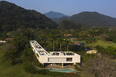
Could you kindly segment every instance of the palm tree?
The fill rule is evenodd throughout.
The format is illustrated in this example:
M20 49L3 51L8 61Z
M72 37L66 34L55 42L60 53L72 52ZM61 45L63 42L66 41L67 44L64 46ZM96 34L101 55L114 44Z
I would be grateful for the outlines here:
M67 52L68 50L68 44L71 42L70 39L64 39L64 43L67 44Z
M48 35L47 35L49 42L53 42L53 52L54 50L54 44L55 36L51 34L50 34Z
M61 50L61 44L63 41L63 39L62 38L58 38L58 40L57 40L60 45L60 52Z

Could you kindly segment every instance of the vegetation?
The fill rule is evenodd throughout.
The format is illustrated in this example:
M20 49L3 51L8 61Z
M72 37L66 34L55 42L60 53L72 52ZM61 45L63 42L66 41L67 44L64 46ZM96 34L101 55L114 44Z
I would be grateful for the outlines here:
M58 28L63 29L80 29L82 26L82 24L80 23L75 24L75 23L71 21L63 20L58 27Z
M5 77L38 77L38 76L42 77L46 77L46 76L47 75L35 74L29 73L24 70L23 68L23 64L21 63L20 63L13 65L11 64L11 60L10 59L6 61L4 58L5 58L4 55L4 53L9 49L6 47L10 47L8 46L13 47L11 46L7 43L8 44L3 45L5 46L0 47L0 76ZM47 77L51 77L52 76L47 76Z
M81 73L81 77L87 77L85 76L90 77L115 77L116 75L115 76L116 72L114 71L116 71L115 67L116 63L115 60L112 60L106 57L101 57L103 58L97 57L93 57L91 58L87 59L89 60L85 60L87 61L83 63L82 68L83 66L83 71Z
M38 28L43 29L48 28L52 29L50 28L57 28L57 24L55 23L51 20L45 16L41 14L40 13L33 10L27 10L23 8L19 7L21 6L16 6L15 4L4 1L0 1L0 8L1 6L0 11L1 11L0 14L0 31L4 31L9 32L7 31L17 30L19 28L23 29L30 28Z
M109 46L111 46L116 47L116 43L109 41L105 41L101 39L98 40L94 43L88 43L85 41L87 40L83 41L85 40L79 41L75 41L77 42L86 43L88 44L87 45L89 46L93 46L94 47L98 45L103 47L106 48Z
M60 18L52 18L52 20L58 24L59 24L64 20L66 20L70 17L64 16Z
M80 64L75 65L75 68L81 72L80 76L85 77L115 77L116 75L115 71L116 61L115 63L116 55L116 28L114 27L87 27L83 25L80 23L75 24L75 23L71 21L63 20L59 26L57 28L57 24L53 22L49 19L35 11L26 10L14 4L4 1L0 1L0 6L4 8L0 8L0 15L1 13L0 20L0 40L4 40L7 38L13 38L13 40L7 42L1 46L0 47L0 75L4 77L5 76L9 77L14 76L18 77L22 76L24 77L31 76L33 75L34 77L39 76L56 76L62 77L62 75L65 77L69 77L73 75L75 77L79 76L78 74L70 73L71 74L65 73L61 73L48 71L37 69L36 66L40 68L44 68L44 66L40 63L37 60L34 56L35 56L29 44L30 39L31 40L35 40L39 42L47 51L73 51L76 53L81 54L82 60ZM98 54L85 54L87 48L94 49L98 50ZM76 44L77 41L83 41L83 43L78 43ZM77 40L72 40L72 39L76 39Z
M83 23L81 24L85 26L98 27L102 27L100 26L105 27L115 27L116 23L116 18L114 18L101 14L100 14L96 12L81 12L81 13L73 15L70 17L65 17L64 19L64 17L52 19L54 21L59 24L63 21L60 20L66 19L64 20L73 21L75 23Z
M14 39L10 42L7 43L7 48L5 52L4 53L4 61L6 62L10 60L11 64L15 66L20 64L24 67L22 67L26 72L34 74L41 74L55 76L60 76L60 73L57 73L45 71L44 70L42 71L38 70L35 66L42 68L43 68L43 65L40 63L36 61L38 60L34 58L34 52L33 54L31 47L30 49L29 43L28 45L30 39L38 39L36 40L41 42L38 42L44 46L47 50L52 51L54 46L54 50L67 50L67 44L69 44L68 40L64 41L66 40L60 39L62 38L67 39L73 37L78 34L78 38L77 39L81 38L81 40L85 40L84 41L88 40L88 38L92 38L93 37L97 40L102 38L98 36L102 34L101 33L97 35L92 34L92 32L90 35L92 36L88 36L86 35L88 34L84 34L84 31L87 33L91 32L89 31L95 29L85 30L81 31L81 28L80 31L81 32L73 34L73 31L79 31L76 29L71 32L69 28L69 30L66 30L64 29L63 33L61 28L61 30L48 29L44 30L32 29L26 29L19 32L15 31ZM85 66L83 64L87 62L89 60L98 58L100 58L95 56L97 55L85 55L85 53L86 51L81 47L74 46L78 48L77 49L72 47L72 43L70 43L69 48L69 50L75 49L74 52L79 53L82 55L82 64L78 65L81 67L76 67L75 65L76 69L77 69L81 71L81 73L85 72ZM115 59L116 52L115 54L116 48L112 46L109 46L105 48L104 47L99 45L100 46L95 46L96 50L98 50L98 52L102 53L105 59L106 54L107 55L112 57L110 58L113 62L115 61L111 59ZM64 33L72 33L72 35L70 36L63 36ZM93 44L98 43L93 41L89 44L93 43ZM82 34L83 32L83 37L82 35L81 37L80 33ZM108 31L108 33L112 32L113 31ZM87 38L83 38L84 35ZM106 32L107 34L107 30L102 33ZM88 44L90 43L85 43ZM91 45L87 45L89 46ZM73 49L70 49L71 48ZM87 68L86 69L87 71Z
M47 13L44 13L44 15L45 15L49 18L59 18L65 16L67 16L61 13L51 11Z

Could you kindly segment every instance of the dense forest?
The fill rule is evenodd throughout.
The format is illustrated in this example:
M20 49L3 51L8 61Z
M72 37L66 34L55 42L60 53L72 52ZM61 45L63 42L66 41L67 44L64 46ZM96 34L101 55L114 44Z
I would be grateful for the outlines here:
M30 28L38 28L42 29L49 28L57 28L57 24L50 19L45 16L42 14L36 11L32 10L27 10L23 8L12 3L11 3L4 1L0 1L0 30L8 32L7 31L17 30L19 28L23 29Z
M62 20L66 20L75 22L76 23L83 23L81 24L85 26L98 27L115 27L116 25L116 18L114 18L101 14L100 14L96 12L81 12L81 13L73 15L70 17L64 17L51 19L54 21L59 24L60 24Z
M52 18L52 20L58 24L59 24L64 20L66 20L70 17L64 16L60 18Z

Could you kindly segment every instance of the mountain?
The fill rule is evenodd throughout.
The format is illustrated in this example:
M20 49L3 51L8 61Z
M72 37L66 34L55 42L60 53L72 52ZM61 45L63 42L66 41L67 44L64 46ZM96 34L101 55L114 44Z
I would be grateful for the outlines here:
M70 17L70 16L62 14L62 13L50 11L51 12L45 13L43 14L45 15L49 18L59 18L65 16Z
M81 13L73 15L70 17L65 19L65 20L72 21L76 23L82 23L82 25L87 26L92 26L101 27L99 26L108 27L114 27L115 26L116 28L116 18L111 17L95 12L81 12ZM61 23L62 19L63 18L56 18L58 19L54 19L52 20L59 24ZM59 20L60 22L58 22Z
M68 20L71 20L75 22L75 23L79 22L86 26L98 26L96 27L105 26L109 27L112 26L116 26L116 18L114 18L101 14L100 14L96 12L80 12L82 13L76 14L74 15L69 18Z
M58 24L59 24L64 20L66 20L70 17L64 16L60 18L52 18L52 20Z
M11 3L4 1L0 1L0 30L4 31L4 30L6 31L17 30L17 28L23 28L21 29L30 28L36 28L45 29L46 27L51 28L57 28L58 25L50 19L48 18L44 15L36 11L32 10L27 10L23 8L12 3Z

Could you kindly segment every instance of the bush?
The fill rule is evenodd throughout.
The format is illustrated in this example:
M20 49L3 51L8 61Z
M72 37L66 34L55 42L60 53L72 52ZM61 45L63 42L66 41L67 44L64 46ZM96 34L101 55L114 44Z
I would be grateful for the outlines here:
M77 65L74 65L75 69L79 71L82 71L82 69L77 67Z
M36 57L34 57L33 62L34 65L38 67L44 68L44 65L39 62Z
M31 63L25 62L23 66L23 67L26 72L33 73L37 73L37 71L33 65Z

